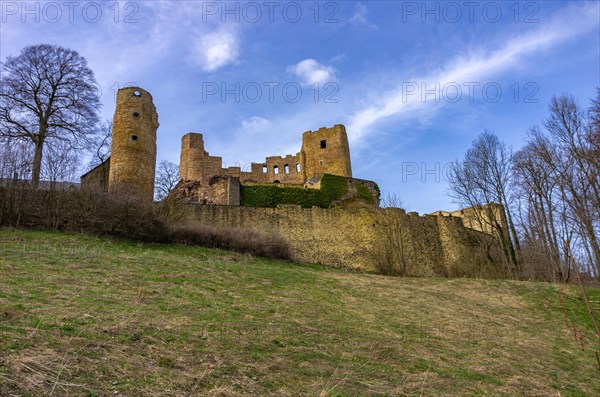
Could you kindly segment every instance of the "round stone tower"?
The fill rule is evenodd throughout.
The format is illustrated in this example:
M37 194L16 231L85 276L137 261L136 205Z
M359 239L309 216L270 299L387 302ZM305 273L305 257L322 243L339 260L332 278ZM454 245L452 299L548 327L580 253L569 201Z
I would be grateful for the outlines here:
M150 93L138 87L128 87L119 90L117 94L115 115L113 120L112 139L108 191L112 193L128 195L146 203L153 203L156 160L156 132L159 125L157 112Z

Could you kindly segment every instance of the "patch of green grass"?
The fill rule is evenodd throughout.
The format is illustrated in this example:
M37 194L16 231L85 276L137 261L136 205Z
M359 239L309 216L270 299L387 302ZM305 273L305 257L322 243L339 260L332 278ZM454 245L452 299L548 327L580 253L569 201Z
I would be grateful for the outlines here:
M338 269L255 258L226 251L167 245L148 245L67 234L30 231L0 232L0 395L79 395L320 395L325 396L468 395L600 395L599 371L592 352L600 349L578 287L565 287L562 308L559 301L561 287L548 284L493 280L388 278L369 274L351 273ZM569 325L576 324L585 345L584 352L565 323L563 309L568 313ZM600 297L599 290L589 289L590 297Z

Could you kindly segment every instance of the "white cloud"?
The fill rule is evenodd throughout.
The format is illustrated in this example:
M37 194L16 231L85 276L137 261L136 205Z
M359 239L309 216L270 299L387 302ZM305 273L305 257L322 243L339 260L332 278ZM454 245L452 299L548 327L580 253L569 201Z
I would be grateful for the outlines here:
M590 7L573 9L566 10L548 24L545 29L540 29L508 40L504 46L492 52L466 56L457 56L441 68L424 76L417 76L405 80L387 92L380 94L381 99L374 104L363 108L351 115L348 130L350 140L355 142L370 132L373 125L390 117L402 117L411 118L418 117L425 112L430 113L444 104L443 100L439 103L432 97L423 99L420 93L416 95L407 95L406 90L408 83L424 84L429 89L437 84L443 87L447 84L457 83L467 90L465 83L478 82L519 65L523 58L535 52L549 48L563 41L597 27L598 10Z
M264 118L257 116L253 116L248 119L242 120L242 128L246 131L250 132L254 132L265 128L271 125L270 121Z
M326 83L336 81L335 72L335 68L321 64L313 59L305 59L294 65L288 67L288 71L292 73L303 80L302 82L307 85L311 85L315 83L322 85Z
M357 3L355 6L355 10L353 15L350 19L349 21L351 24L358 25L369 25L367 18L367 12L368 14L367 7L362 3Z
M195 53L197 61L201 64L204 71L213 72L229 64L235 64L239 56L239 43L238 37L235 32L222 30L205 35L196 42Z

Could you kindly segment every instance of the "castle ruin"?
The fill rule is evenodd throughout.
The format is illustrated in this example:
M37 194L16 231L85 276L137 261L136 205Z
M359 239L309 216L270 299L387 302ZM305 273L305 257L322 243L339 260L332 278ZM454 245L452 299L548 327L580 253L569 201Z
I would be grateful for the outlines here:
M171 193L170 198L191 203L229 205L240 205L240 187L251 185L273 185L281 187L297 187L319 189L321 178L327 174L345 178L350 192L343 199L347 202L356 198L356 187L361 186L369 190L373 198L373 204L377 206L379 202L379 192L375 182L353 178L352 174L349 145L345 127L339 124L331 128L322 127L316 131L307 131L303 133L301 150L296 155L268 156L263 163L250 163L250 171L244 171L239 167L222 167L223 162L222 157L212 156L206 151L202 133L188 133L182 137L180 164L180 183Z
M229 176L239 178L241 184L265 184L304 185L307 181L319 178L325 174L329 174L352 178L349 146L346 131L343 125L338 124L331 128L323 127L316 131L307 131L302 136L302 146L300 152L295 155L277 156L267 157L264 163L251 163L250 171L242 171L240 167L234 167L222 168L223 158L209 155L204 146L203 135L196 133L189 133L183 136L180 161L180 176L183 181L200 181L206 183L213 177L217 176L224 177Z
M490 258L490 251L485 252L478 241L485 239L497 240L507 228L502 207L496 204L450 212L442 211L422 216L392 208L375 210L379 203L379 190L375 182L354 178L352 174L349 146L345 126L338 124L331 128L321 128L303 133L301 149L296 155L268 156L263 163L251 163L249 172L237 167L223 167L222 157L212 156L206 151L202 133L187 133L182 138L180 165L180 183L169 193L183 213L182 221L199 223L221 227L249 228L265 233L277 233L289 241L293 259L306 262L316 262L362 268L372 268L372 258L369 252L385 232L388 219L397 219L409 244L408 249L421 268L416 274L425 275L445 275L454 274L453 268L483 257ZM113 130L111 157L81 177L81 188L119 194L126 194L144 203L152 203L156 161L156 133L158 126L158 116L150 93L138 87L128 87L118 91ZM339 179L347 193L331 208L303 207L299 205L279 205L274 208L240 206L240 192L242 187L266 187L280 191L294 189L308 192L322 189L322 180L328 175ZM372 199L369 203L360 200L366 195Z

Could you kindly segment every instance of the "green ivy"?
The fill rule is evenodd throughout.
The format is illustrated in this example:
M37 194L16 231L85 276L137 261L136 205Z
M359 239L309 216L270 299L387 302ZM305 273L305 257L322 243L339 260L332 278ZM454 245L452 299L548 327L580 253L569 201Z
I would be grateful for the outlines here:
M374 187L376 191L378 196L381 196L381 192L379 186L375 183Z
M326 174L321 179L321 190L295 187L281 187L273 185L265 185L241 186L240 197L240 204L243 206L258 207L266 207L273 208L280 204L293 204L300 205L305 208L309 208L315 206L323 208L328 208L333 202L342 198L348 193L347 178Z
M357 198L363 200L369 204L373 204L374 202L374 198L369 188L363 185L357 185L356 188L356 194Z

